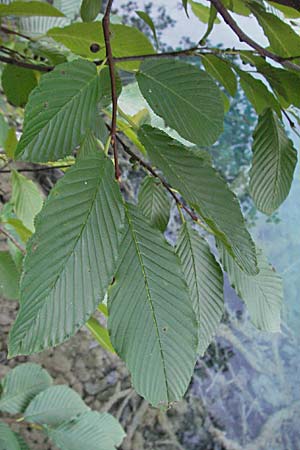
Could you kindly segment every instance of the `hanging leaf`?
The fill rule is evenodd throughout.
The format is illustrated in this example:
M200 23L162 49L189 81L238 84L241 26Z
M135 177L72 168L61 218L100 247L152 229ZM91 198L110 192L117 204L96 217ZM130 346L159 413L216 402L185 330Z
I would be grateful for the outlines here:
M57 427L62 423L71 419L77 415L89 410L89 408L75 391L68 387L63 385L59 385L55 386L51 386L37 395L29 404L24 413L24 418L27 422L36 423L42 425L46 425L50 427Z
M36 184L15 170L12 170L12 201L17 218L21 220L27 229L33 232L34 230L34 219L35 217L41 209L43 204L43 200L40 192Z
M62 424L55 429L48 428L48 434L55 444L55 445L64 450L81 450L85 448L91 450L116 450L116 447L120 445L125 435L125 434L121 426L114 417L106 413L99 413L95 411L89 411L70 421Z
M140 188L138 197L139 203L139 207L145 217L147 217L152 227L157 228L161 231L164 232L168 224L170 215L170 210L171 206L170 201L166 192L160 181L151 176L147 176L143 181Z
M0 4L0 16L52 16L58 17L65 15L48 3L39 1L15 1L8 4Z
M80 14L83 21L84 22L92 22L97 16L100 13L102 4L102 0L82 0L82 2L80 10Z
M0 254L0 297L3 297L7 299L13 300L17 300L19 296L19 273L15 264L9 252L1 251Z
M111 343L109 335L108 330L103 326L93 317L92 317L87 321L86 325L93 337L104 349L112 353L116 353Z
M24 272L20 287L21 307L16 320L11 330L9 344L9 352L11 356L18 354L29 354L61 343L74 334L89 318L103 299L108 286L113 277L118 256L120 235L123 219L123 205L120 191L114 179L114 170L112 162L101 151L96 156L79 160L64 176L53 189L36 221L36 233L30 241L24 264Z
M17 146L16 154L23 160L34 162L41 162L54 161L72 153L74 149L80 142L89 127L96 112L96 107L99 96L99 79L95 64L80 59L57 66L52 72L43 76L38 86L32 93L25 110L25 117L23 134Z
M7 98L8 102L15 106L19 106L23 107L27 103L30 92L37 86L37 79L35 75L34 71L30 70L20 67L12 65L7 64L4 68L1 79L2 83L2 87Z
M189 289L193 306L199 325L199 352L202 357L207 348L216 332L224 313L223 294L223 276L222 271L205 240L187 223L183 223L176 247L176 252L182 263L183 272Z
M153 406L178 400L184 395L191 378L196 358L197 344L197 323L188 294L188 290L182 274L179 260L158 230L152 228L136 207L127 204L126 211L126 222L118 267L113 284L109 292L109 314L108 325L113 346L118 354L125 362L131 372L133 385L139 394L146 398Z
M250 173L250 192L255 204L259 210L267 214L272 214L281 204L285 199L289 193L297 160L297 152L293 145L292 141L288 138L284 129L278 118L271 109L267 109L259 118L257 126L254 133L253 152L253 158L252 167Z
M135 11L138 16L148 25L151 30L157 47L159 46L157 36L156 29L152 19L151 18L146 12L138 10L139 11Z
M25 364L21 364L10 371L1 382L0 410L12 414L23 413L29 404L35 396L49 387L52 383L52 379L48 373L39 365L32 363L27 363Z
M213 4L211 2L210 7L210 9L208 22L207 29L205 33L201 39L200 38L200 43L201 45L205 45L206 42L213 29L215 22L217 23L219 22L217 18L217 11Z
M223 85L230 95L234 97L236 93L237 87L237 82L236 77L230 66L226 61L221 59L214 55L202 55L201 58L204 66L208 73L214 77L218 81Z
M174 129L184 138L201 146L205 146L212 145L216 140L222 131L223 127L224 112L222 98L219 90L207 73L198 69L197 67L177 61L171 60L150 60L143 63L136 77L141 91L143 95L155 113L162 117L167 125Z
M282 281L280 277L268 263L261 250L257 250L257 257L259 272L256 276L249 276L241 271L229 254L221 246L219 249L222 263L229 277L230 282L240 297L246 304L251 320L256 327L262 331L275 332L280 332L280 319L283 296L283 290Z
M194 14L200 21L204 23L208 23L210 18L210 8L200 3L198 3L192 0L189 0L189 3ZM216 19L216 23L220 23L220 19Z
M186 147L163 132L148 125L143 125L139 132L139 138L146 149L152 162L162 170L171 186L179 191L183 197L198 213L206 222L215 234L217 238L223 242L227 249L243 270L250 274L257 273L255 249L254 244L246 227L237 198L224 181L210 164L207 158L202 157L200 153Z

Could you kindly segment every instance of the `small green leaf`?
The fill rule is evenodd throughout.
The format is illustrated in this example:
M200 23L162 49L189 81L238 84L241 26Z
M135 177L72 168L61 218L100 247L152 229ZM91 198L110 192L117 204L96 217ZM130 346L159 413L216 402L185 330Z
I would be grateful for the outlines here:
M0 254L0 296L12 300L17 300L19 296L19 280L20 276L16 266L9 252L1 251ZM0 410L1 408L1 402L0 404Z
M222 271L205 240L186 222L182 226L176 247L176 252L182 263L182 268L190 293L193 306L199 325L199 350L201 357L205 352L217 330L224 312L223 289L223 276Z
M0 4L0 16L45 16L62 17L65 15L48 3L39 1L15 1L8 4Z
M0 398L0 410L12 414L23 413L31 401L35 396L49 387L52 383L52 379L48 373L39 365L32 363L25 363L18 366L10 371L1 382L2 391Z
M111 343L109 335L108 330L98 322L95 318L91 317L87 322L86 325L89 330L96 341L106 350L112 353L116 353Z
M157 47L159 46L158 43L157 35L155 26L152 19L151 18L146 12L138 10L139 11L135 11L138 16L149 26L153 34L154 39Z
M20 67L12 65L7 64L4 68L1 79L4 92L7 98L8 102L15 106L25 106L28 100L29 95L33 89L37 86L37 79L35 75L34 71L30 70Z
M243 270L250 274L257 274L255 247L244 221L237 198L205 157L171 138L165 133L148 125L143 125L139 131L138 136L145 147L152 162L162 170L171 186L179 191L183 197L198 213L206 222L215 234L217 238L221 240Z
M200 3L198 3L192 0L188 0L191 6L191 8L196 17L202 22L204 23L208 23L210 19L210 8ZM219 19L215 19L216 24L217 23L221 23Z
M140 188L138 198L138 203L139 207L144 215L148 218L152 227L157 228L164 233L169 221L171 204L168 196L164 188L159 180L147 175L143 181Z
M21 220L13 217L6 219L5 224L11 225L18 235L23 242L26 243L31 236L32 235L32 231L31 231L27 228L25 226Z
M259 272L256 276L249 276L241 271L229 254L221 246L219 249L222 263L229 277L230 282L240 297L246 304L251 320L256 327L260 330L271 332L279 332L280 330L282 299L283 301L283 288L281 278L269 264L261 250L257 250L257 257Z
M100 13L102 5L102 0L82 0L82 2L80 10L80 14L83 21L84 22L92 22L97 16Z
M217 15L217 11L213 4L211 2L210 9L208 23L206 32L200 40L201 45L203 45L207 42L206 41L213 29L215 22L218 23Z
M4 143L4 148L6 155L10 158L14 159L15 153L17 147L18 141L16 134L16 130L13 128L9 128L6 139Z
M214 77L218 81L222 84L231 96L235 96L237 88L237 82L236 77L229 64L224 60L214 55L202 55L201 58L204 66L208 73Z
M297 152L293 145L292 141L288 138L282 124L272 110L267 109L259 118L257 126L254 133L253 150L253 158L252 167L250 173L250 192L255 204L259 210L267 214L272 214L281 204L285 199L289 193L297 160Z
M9 129L9 126L3 114L1 112L0 114L0 146L3 148L5 144L5 140L6 141Z
M92 450L115 450L122 442L125 435L124 431L121 426L115 418L109 414L105 413L99 413L95 411L89 411L70 421L62 424L55 429L48 428L48 434L55 444L55 445L64 450L81 450L85 449Z
M11 200L14 206L14 210L16 214L17 218L21 220L26 228L33 232L34 230L34 219L35 217L41 209L43 204L43 199L40 191L35 183L24 176L20 173L13 169L12 174L12 196Z
M16 434L14 433L6 423L0 421L0 450L21 450Z
M89 410L89 408L75 391L68 387L63 385L58 385L49 387L38 394L29 404L24 413L24 418L27 422L36 423L42 425L46 425L50 427L57 427L62 423L71 419L77 415Z
M195 66L181 62L167 59L158 61L156 60L144 61L136 77L139 85L140 90L154 112L164 119L165 123L176 131L184 138L201 146L205 146L212 145L221 133L223 128L224 110L220 91L211 78L206 72L200 70Z

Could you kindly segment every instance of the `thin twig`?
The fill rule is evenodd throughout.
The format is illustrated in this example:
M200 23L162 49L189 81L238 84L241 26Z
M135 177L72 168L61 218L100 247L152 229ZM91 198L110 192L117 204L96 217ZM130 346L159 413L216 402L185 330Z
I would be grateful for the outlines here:
M0 30L5 33L8 34L10 34L18 36L30 41L32 41L34 40L30 37L23 34L19 32L8 28L2 25L1 24Z
M0 61L13 65L24 68L28 69L35 70L42 72L48 72L53 70L55 66L52 66L40 65L28 62L22 61L19 60L11 57L7 57L3 55L0 55Z
M279 63L288 68L298 71L300 71L300 66L296 64L290 62L286 60L286 58L279 56L265 48L261 46L247 35L244 32L230 14L226 8L220 0L208 0L211 2L227 24L241 41L246 43L255 50L263 57L267 57Z
M0 227L0 233L1 233L5 236L20 250L23 255L25 254L25 250L19 242L6 230L1 226Z
M111 143L113 148L115 168L115 178L118 180L120 176L120 172L118 160L118 154L116 134L117 114L117 99L116 80L114 66L114 62L110 40L110 16L113 0L108 0L108 2L104 16L102 22L106 51L106 55L109 68L111 85L112 110L111 133L110 131L111 139Z

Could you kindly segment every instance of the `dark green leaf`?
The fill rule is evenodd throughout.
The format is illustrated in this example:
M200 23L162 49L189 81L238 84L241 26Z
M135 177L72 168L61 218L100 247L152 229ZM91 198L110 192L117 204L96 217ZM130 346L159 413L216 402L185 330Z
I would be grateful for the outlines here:
M27 103L30 92L37 86L37 79L34 72L31 70L16 66L7 64L4 69L2 73L2 85L3 89L8 101L15 106L23 106Z
M102 4L102 0L82 0L82 2L80 12L81 17L84 22L92 22L97 16L100 13Z
M139 207L144 215L149 219L150 223L154 228L158 228L160 231L164 232L166 228L169 221L171 204L168 196L164 188L159 180L154 178L155 177L147 176L143 181L140 188L138 197L139 203Z
M202 55L201 57L204 66L208 73L209 73L218 81L222 84L231 96L235 96L237 88L237 82L236 77L229 64L224 60L214 55Z
M9 252L1 251L0 254L0 297L4 297L8 299L14 300L18 299L19 295L19 273L15 264Z

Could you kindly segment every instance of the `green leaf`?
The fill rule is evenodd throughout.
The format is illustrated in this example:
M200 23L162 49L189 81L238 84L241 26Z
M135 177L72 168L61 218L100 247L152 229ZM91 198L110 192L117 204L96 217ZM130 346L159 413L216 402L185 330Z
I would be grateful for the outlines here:
M74 53L87 58L93 59L104 59L106 54L104 36L101 22L94 22L90 23L75 23L63 28L54 28L48 31L47 35L68 48ZM114 57L121 57L135 55L151 54L155 52L154 48L145 35L136 28L118 24L110 24L111 38L111 44ZM140 65L140 61L134 61L132 62L118 63L118 67L127 70L136 70ZM97 44L99 47L99 51L91 52L91 44Z
M103 326L93 317L92 317L87 321L86 325L89 330L96 341L106 350L112 353L116 353L111 343L109 335L108 330Z
M1 79L2 87L7 98L8 102L15 106L19 106L23 107L27 103L30 92L37 86L37 79L35 75L34 71L30 70L20 67L12 65L7 64L4 68Z
M31 94L25 110L24 131L15 153L23 160L28 160L32 162L45 162L50 160L54 161L72 153L74 149L80 142L89 127L96 112L96 107L99 96L99 79L95 65L87 61L77 60L59 65L51 72L43 76L38 86Z
M99 108L106 108L110 105L112 101L111 86L110 72L108 67L104 67L101 71L99 75L100 81L100 87ZM119 97L122 91L122 85L121 80L117 71L115 71L115 80L117 97Z
M262 73L270 84L272 88L277 94L280 101L285 103L284 106L287 107L291 105L291 104L299 108L300 108L300 77L298 73L279 68L276 68L270 65L265 65L258 69L260 73Z
M251 320L256 327L261 330L271 332L276 332L280 331L280 321L281 308L283 297L283 290L282 281L280 277L268 263L263 253L259 250L257 252L257 257L259 272L256 276L249 276L240 270L228 253L222 247L219 248L222 262L224 268L228 274L230 282L240 297L246 304Z
M39 1L15 1L8 4L0 4L0 16L47 16L60 17L65 15L48 3Z
M24 413L24 419L28 422L55 427L59 426L63 422L68 421L77 415L89 410L89 408L75 391L67 386L61 385L52 386L37 395L29 404Z
M239 76L242 89L243 89L248 99L252 104L257 114L261 114L266 108L271 108L275 110L279 116L281 114L280 105L272 93L268 89L262 81L255 78L249 74L236 68L235 69Z
M102 0L82 0L82 2L80 10L80 14L83 21L84 22L92 22L97 16L100 13L102 4Z
M246 228L237 198L224 181L210 164L207 158L176 141L160 130L144 125L139 132L139 138L146 149L152 162L161 169L172 187L178 190L184 198L198 213L206 222L218 238L223 242L227 249L243 270L250 274L257 274L255 249L254 244Z
M215 334L224 313L223 290L223 276L222 271L205 240L186 222L182 226L176 247L176 252L182 263L183 272L188 285L194 310L199 324L199 352L202 357Z
M279 56L286 57L299 56L300 40L300 36L294 31L292 27L274 15L265 11L262 7L256 4L251 3L251 10L256 17L256 18L263 29L265 34L269 41L272 50Z
M45 370L39 365L32 363L24 363L26 364L21 364L10 371L1 382L2 390L0 400L0 410L12 414L23 413L31 401L35 396L49 387L52 383L52 379L46 370Z
M42 35L46 34L48 30L54 27L62 27L67 25L70 21L65 17L40 17L31 16L27 17L20 17L18 21L18 31L30 37L35 38L40 38Z
M9 128L6 139L4 144L4 148L6 155L10 158L14 159L15 153L17 147L18 141L16 134L16 130L13 128Z
M14 230L15 230L17 234L24 243L26 243L32 234L32 232L27 228L25 226L21 220L13 217L9 218L4 222L4 223L12 226Z
M0 146L3 148L8 135L9 127L4 115L1 112L0 115Z
M189 2L191 6L191 8L194 14L200 21L204 23L208 23L210 18L210 8L200 3L198 3L192 0L189 0ZM220 23L220 19L216 19L216 23Z
M213 144L223 130L224 110L220 91L211 78L206 72L200 70L196 67L179 61L171 60L150 60L143 63L136 77L141 91L143 95L155 113L162 117L167 125L174 129L184 138L201 146L208 146Z
M189 17L188 10L188 0L182 0L182 5L185 11L187 17Z
M282 12L286 18L293 18L295 19L300 18L300 11L295 9L295 8L283 5L267 0L273 8L275 8Z
M157 35L155 26L152 19L151 18L146 12L138 10L139 11L135 11L138 16L149 26L153 34L154 39L157 47L159 46L158 43Z
M35 217L41 209L43 204L43 199L40 191L35 183L24 176L20 173L13 169L12 174L12 198L11 198L17 218L21 220L27 229L33 232L34 230L34 219Z
M247 5L246 7L246 2L242 0L224 0L223 3L226 8L235 13L241 15L245 16L249 16L251 13L251 12Z
M80 450L84 449L93 450L115 450L121 443L125 435L125 434L121 426L114 417L106 413L99 413L95 411L90 411L83 414L69 422L67 422L54 429L48 429L48 435L59 448L63 450Z
M254 133L253 150L253 158L252 167L250 173L250 192L257 208L261 211L267 214L272 214L281 204L285 199L289 193L297 160L297 152L293 145L292 141L288 138L284 129L278 118L272 110L268 109L259 117L257 126Z
M18 440L15 433L14 433L6 423L0 421L0 450L21 450Z
M179 259L158 230L152 228L136 207L127 204L126 211L126 221L119 264L113 285L109 291L108 307L109 311L108 326L112 343L116 351L125 362L131 373L133 387L154 406L163 403L168 403L181 399L187 388L193 372L197 349L197 323L189 297L188 290L182 274Z
M16 266L9 252L1 251L0 254L0 297L4 297L8 299L14 300L18 299L19 295L19 274Z
M222 84L231 96L235 96L237 88L237 82L236 77L229 64L224 60L214 55L202 55L201 58L204 66L208 73L214 77L218 81Z
M208 37L211 33L213 29L215 22L217 23L219 22L217 18L217 11L213 4L211 2L210 7L210 9L208 23L206 31L203 36L200 40L201 45L205 45L206 42Z
M168 196L164 188L159 180L147 175L143 181L140 188L138 197L138 201L139 207L145 217L147 217L152 227L157 228L161 231L164 232L168 224L170 216L170 212L171 204Z
M24 262L24 272L20 287L21 307L10 334L9 351L11 356L18 354L29 354L61 343L74 334L89 318L104 298L107 288L113 277L118 257L120 236L124 213L122 200L119 188L114 178L114 168L112 162L100 151L96 156L79 160L64 176L53 189L36 221L36 231L28 245L28 252Z

